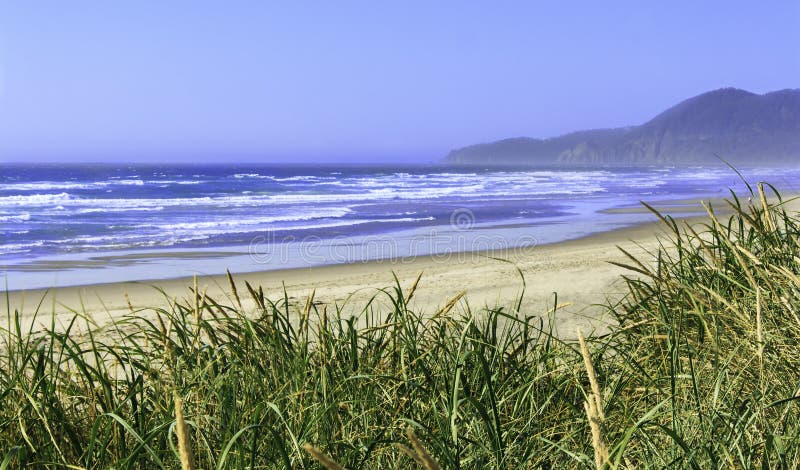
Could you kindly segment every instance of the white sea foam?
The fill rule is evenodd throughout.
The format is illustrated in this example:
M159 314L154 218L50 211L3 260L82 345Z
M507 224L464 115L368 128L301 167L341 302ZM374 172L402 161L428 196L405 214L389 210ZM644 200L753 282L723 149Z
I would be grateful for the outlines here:
M155 212L164 210L164 206L132 206L130 207L111 207L93 208L79 209L74 212L77 214L105 213L112 212Z
M30 213L22 213L20 214L0 214L0 222L22 222L30 220L31 216Z
M115 185L124 186L141 186L145 184L145 181L136 179L113 179L109 181L79 182L68 182L47 181L16 183L8 183L0 184L0 191L42 191L65 190L75 190L104 188ZM197 184L193 181L187 182L167 181L167 183L186 184ZM147 183L157 184L163 182L159 181L148 181Z
M78 189L85 189L93 187L95 183L81 183L59 182L29 182L25 183L10 183L0 184L0 191L44 191L55 190Z
M323 181L335 179L335 176L326 176L304 175L295 175L297 176L283 177L273 177L272 180L279 182L310 182Z
M321 229L360 225L372 223L404 223L435 220L433 217L415 218L406 217L391 219L337 219L333 220L321 219L317 222L306 224L294 224L269 227L237 226L233 225L227 226L216 223L208 224L200 223L192 225L173 224L175 228L164 230L165 226L155 227L149 227L149 231L143 233L90 236L86 235L50 242L59 245L75 245L90 246L94 248L137 247L152 246L165 246L180 243L208 239L214 236L233 235L240 233L283 231L316 230Z
M19 195L0 197L0 205L43 205L68 202L73 205L90 206L106 205L111 206L136 206L195 204L225 204L244 205L268 201L283 202L289 200L304 202L365 200L391 198L409 199L416 198L425 199L457 194L468 195L487 192L481 195L503 195L506 189L513 187L515 191L524 190L528 194L553 194L555 189L561 189L566 194L581 194L603 190L601 183L608 180L611 173L602 172L501 172L478 175L474 173L464 174L440 173L428 175L418 175L402 174L402 178L387 176L356 177L339 180L333 177L302 175L274 179L283 182L304 182L310 190L316 185L334 185L363 190L343 193L329 191L318 193L287 193L271 195L257 195L156 199L117 199L83 198L66 193ZM148 180L147 184L199 184L199 181L159 180ZM116 180L114 184L142 185L146 183L141 180ZM239 174L238 177L263 177L258 174ZM64 187L87 187L80 184L65 184ZM61 187L57 185L43 186L50 188Z
M145 184L162 185L195 185L207 182L206 181L198 180L147 180Z
M191 230L221 227L244 227L256 225L262 225L273 224L277 222L289 222L328 218L335 218L342 217L352 212L350 208L333 208L323 211L302 211L291 214L249 218L222 218L209 221L195 222L185 222L170 224L159 225L154 228L161 230L173 231L176 230Z
M39 194L4 196L0 197L0 207L51 207L55 206L68 207L98 207L110 210L117 208L130 208L166 206L200 204L213 204L214 199L210 197L188 198L167 198L163 199L155 198L93 198L74 196L67 193L60 193L56 194Z
M0 207L19 206L50 206L60 204L70 199L70 194L62 192L57 194L38 194L24 195L2 196L0 198Z
M144 210L161 207L183 206L241 207L271 205L365 202L374 202L392 200L422 200L446 197L497 197L527 195L531 196L556 194L575 195L606 191L605 187L584 176L570 176L557 181L550 181L517 175L507 175L467 180L454 184L431 185L427 183L413 184L393 182L387 183L371 180L359 181L360 191L337 192L288 192L276 194L243 194L231 196L210 196L179 198L93 198L71 195L65 192L54 194L36 194L0 196L0 207L48 207L59 206L78 209L103 208L109 211L128 210Z
M16 254L30 252L32 248L39 247L44 245L44 241L34 241L36 242L22 243L4 244L0 244L0 254Z
M352 226L374 223L404 223L435 220L433 217L414 218L404 217L405 218L385 219L347 219L325 220L320 219L318 222L301 224L280 225L272 227L266 227L254 230L252 227L231 227L227 229L216 229L210 228L202 230L180 231L171 234L183 240L190 239L194 236L200 236L204 239L213 236L229 234L257 232L285 231L313 230L329 228Z
M257 173L240 173L238 174L234 174L233 177L237 179L254 178L262 179L269 178L271 178L269 176L261 175Z

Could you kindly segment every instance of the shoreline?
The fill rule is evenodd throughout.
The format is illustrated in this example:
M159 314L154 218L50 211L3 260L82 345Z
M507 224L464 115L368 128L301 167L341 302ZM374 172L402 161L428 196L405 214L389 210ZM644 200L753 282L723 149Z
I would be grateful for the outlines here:
M432 314L452 299L459 297L455 310L463 312L475 311L485 307L503 307L509 312L546 318L557 302L554 330L571 335L577 326L585 330L605 331L614 321L605 317L602 305L622 296L626 287L622 276L635 274L610 262L630 263L619 247L647 262L668 231L663 223L650 213L650 221L608 230L597 231L570 239L522 248L475 252L456 252L443 255L421 255L408 258L376 259L346 263L245 272L230 270L246 308L255 309L244 283L263 288L266 295L274 301L281 301L286 296L293 308L302 307L312 294L316 305L326 305L350 315L359 315L364 305L372 305L378 310L387 306L382 290L394 288L397 281L406 292L421 273L421 278L410 306L414 311ZM98 326L132 312L141 317L154 316L157 308L168 308L172 300L190 298L195 276L181 276L167 279L150 279L59 287L5 291L6 303L11 312L18 310L25 325L57 323L64 325L78 312ZM199 293L211 298L234 302L226 274L196 276ZM708 221L707 216L695 214L703 209L695 199L696 211L676 211L673 216L677 221L692 225ZM796 193L783 197L784 202L791 201L788 210L800 210ZM524 289L520 272L524 277L525 288L519 312L514 312L517 301ZM727 216L731 211L715 203L718 216ZM33 313L38 304L43 306L35 320Z
M9 292L34 291L137 282L163 282L200 277L206 278L223 275L226 267L240 275L371 264L407 265L425 259L447 260L467 256L489 256L500 257L534 247L552 245L638 227L657 220L647 209L632 207L609 209L603 204L586 205L569 220L562 220L562 216L517 222L513 221L477 225L467 230L452 225L416 227L393 231L340 238L322 239L313 235L299 239L270 241L262 236L253 237L249 245L219 245L208 247L178 247L62 254L18 264L0 265ZM681 218L698 216L703 210L696 201L680 200L674 203L687 209L675 214Z
M313 291L315 302L347 311L372 299L376 307L386 300L381 294L381 289L392 288L396 277L403 289L409 289L421 272L422 276L410 306L417 311L432 313L451 299L465 292L457 307L463 311L480 309L485 306L503 306L511 311L524 286L519 272L525 276L526 287L521 312L527 315L544 315L555 306L554 292L558 293L557 328L570 333L577 325L604 330L608 324L598 305L621 294L625 286L621 277L626 271L608 261L626 262L627 258L616 246L622 247L636 256L657 248L659 236L666 234L664 225L653 217L654 221L614 230L598 232L573 239L512 250L506 262L492 259L509 252L460 252L447 255L426 255L409 258L371 260L352 263L240 273L230 269L241 298L249 297L244 282L263 287L268 298L282 300L284 285L289 302L304 304ZM127 281L52 288L6 291L6 300L12 311L18 310L29 325L33 320L33 311L40 303L43 307L37 319L64 323L78 311L97 324L131 313L130 306L141 316L155 313L153 309L168 307L171 299L190 297L195 277L178 277L173 279ZM224 275L197 276L198 290L213 299L231 299L228 278ZM690 223L705 219L701 217L680 218Z

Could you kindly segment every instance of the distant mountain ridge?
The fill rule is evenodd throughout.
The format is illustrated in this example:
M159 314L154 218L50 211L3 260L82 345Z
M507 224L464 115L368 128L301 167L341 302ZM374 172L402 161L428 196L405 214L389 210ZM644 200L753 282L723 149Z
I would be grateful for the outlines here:
M715 154L736 165L777 164L800 163L800 89L786 89L760 95L736 88L725 88L702 94L686 100L670 108L641 125L622 128L579 131L548 139L520 137L469 146L451 151L446 158L449 163L462 164L593 166L685 165L719 163Z

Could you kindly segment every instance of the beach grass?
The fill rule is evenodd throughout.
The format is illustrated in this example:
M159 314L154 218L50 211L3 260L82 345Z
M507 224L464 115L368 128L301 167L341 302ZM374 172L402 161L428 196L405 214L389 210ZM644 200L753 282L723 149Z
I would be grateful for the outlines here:
M672 234L645 258L629 257L626 295L604 306L618 323L607 333L559 337L552 332L559 315L557 298L548 312L528 312L496 307L472 311L459 298L442 299L439 311L415 311L413 299L419 281L379 290L357 315L346 315L340 307L315 302L313 293L303 303L230 278L227 298L212 298L194 287L185 300L171 300L168 308L137 310L100 327L78 310L67 325L60 325L39 305L37 322L21 321L33 313L7 310L7 325L0 333L0 469L21 467L88 468L545 468L731 467L794 468L800 465L800 313L800 219L788 212L776 191L769 199L761 185L751 189L751 200L729 199L732 215L719 219L710 206L706 223L689 225L658 213Z

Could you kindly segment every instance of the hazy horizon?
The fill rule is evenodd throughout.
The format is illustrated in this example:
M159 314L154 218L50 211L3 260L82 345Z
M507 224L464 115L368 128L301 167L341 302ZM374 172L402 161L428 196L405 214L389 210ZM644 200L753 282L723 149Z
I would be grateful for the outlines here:
M610 6L590 3L471 5L457 3L377 5L365 2L330 5L250 5L246 7L196 2L114 5L91 2L52 3L36 6L0 1L0 160L5 162L218 163L435 163L454 147L515 136L552 137L576 130L637 125L684 99L720 87L736 87L759 93L800 86L800 2L782 1L764 5L734 2L647 4L620 1Z

